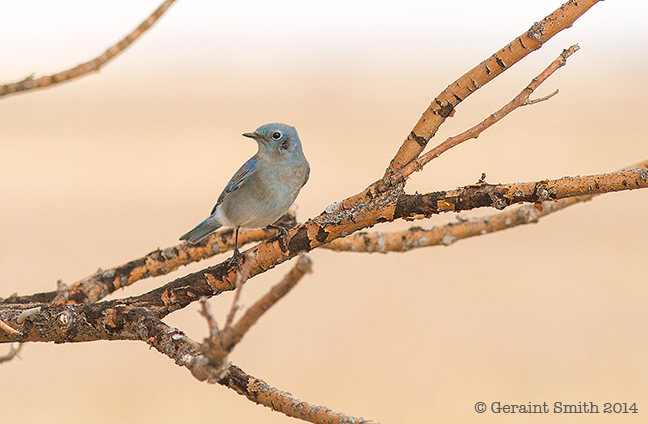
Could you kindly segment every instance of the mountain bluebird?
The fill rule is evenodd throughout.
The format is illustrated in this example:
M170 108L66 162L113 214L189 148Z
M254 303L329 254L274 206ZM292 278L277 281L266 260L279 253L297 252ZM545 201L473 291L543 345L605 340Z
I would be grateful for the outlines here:
M244 133L243 136L255 139L258 144L258 151L232 177L219 197L209 217L193 229L180 237L180 239L195 244L222 226L234 227L236 231L235 236L234 254L230 262L237 260L240 253L238 249L238 233L240 227L258 228L270 225L286 213L309 178L310 167L303 153L301 143L295 127L280 123L270 123L260 127L252 133Z

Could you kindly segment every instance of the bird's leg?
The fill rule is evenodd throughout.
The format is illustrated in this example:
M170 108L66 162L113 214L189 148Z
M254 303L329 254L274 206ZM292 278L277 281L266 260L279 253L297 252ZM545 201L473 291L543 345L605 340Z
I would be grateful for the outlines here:
M233 255L228 264L230 267L235 260L239 266L241 266L240 265L239 261L242 255L238 249L238 241L239 227L236 227L235 232L235 242L233 251Z

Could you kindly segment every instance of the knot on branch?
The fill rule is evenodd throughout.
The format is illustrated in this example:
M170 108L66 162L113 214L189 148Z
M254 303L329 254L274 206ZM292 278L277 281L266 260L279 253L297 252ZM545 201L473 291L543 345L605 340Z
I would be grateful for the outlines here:
M197 380L212 383L216 383L226 377L230 365L228 360L216 364L214 361L205 356L196 356L194 363L190 369L192 374Z
M546 185L541 182L536 185L535 192L534 194L537 196L537 200L540 201L544 201L548 200L552 197Z
M543 33L545 28L544 22L535 22L527 32L527 37L533 40L538 43L538 46L531 50L539 49L545 41Z
M450 102L442 102L435 98L433 105L435 104L439 107L433 109L432 112L444 119L452 115L454 108L456 105ZM428 141L424 138L426 144L421 147L425 147ZM462 100L460 99L454 99L457 100L457 104Z
M327 238L317 239L321 243L332 238L328 234L339 234L343 237L360 228L366 219L373 223L391 220L393 215L391 212L397 203L400 196L404 194L405 181L401 178L394 180L387 177L372 184L362 192L343 201L330 206L313 220L320 227L320 233L327 234Z
M498 193L494 193L489 197L491 198L492 206L498 210L502 210L509 206L510 202L510 201L506 199L501 195Z

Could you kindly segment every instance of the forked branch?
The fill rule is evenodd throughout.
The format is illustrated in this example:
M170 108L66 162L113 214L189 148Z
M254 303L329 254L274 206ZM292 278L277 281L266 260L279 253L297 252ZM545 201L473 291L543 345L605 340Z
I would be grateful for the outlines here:
M449 138L428 152L404 166L401 170L394 173L390 178L394 181L401 178L408 178L413 172L420 171L425 165L445 152L463 142L471 139L475 139L483 132L520 107L545 101L557 94L557 90L546 96L532 100L530 98L531 94L557 70L566 65L568 57L580 49L578 45L574 45L565 50L542 72L536 77L513 99L497 111L476 125L456 136Z
M217 329L207 302L203 300L203 308L201 314L206 318L210 328L210 336L200 345L178 330L171 328L160 322L155 323L154 336L147 338L148 343L180 365L189 369L194 377L201 381L220 384L232 389L256 403L263 405L288 416L319 424L332 423L344 423L371 424L371 421L334 411L326 407L310 403L297 398L289 393L278 389L261 380L247 374L237 367L228 363L227 356L235 345L259 318L293 288L305 274L311 272L312 265L308 256L301 256L288 274L264 296L246 311L240 320L230 328L226 327L222 330ZM229 314L237 308L235 300ZM242 270L241 275L246 275Z
M575 21L600 0L570 0L542 20L534 24L529 30L518 37L506 46L476 66L451 84L433 100L402 144L386 171L385 178L409 163L423 151L440 126L451 113L457 105L481 87L491 81L532 52L540 48L547 41L559 32L572 26Z
M209 337L204 340L200 350L210 362L209 373L215 370L226 371L227 356L256 322L260 319L262 315L288 293L301 279L307 273L312 272L312 262L308 256L302 255L287 275L265 295L246 311L236 324L233 323L235 314L240 307L238 303L241 290L249 272L251 260L248 256L239 275L234 298L223 329L219 329L209 307L206 297L201 299L202 308L200 313L207 321L210 330ZM194 375L200 379L207 379L206 375L201 378L196 375L199 370L193 369Z
M403 231L381 232L358 232L344 238L335 240L323 247L337 251L360 252L374 253L403 252L418 248L439 245L448 246L462 239L478 236L508 229L521 225L532 223L537 223L540 218L573 205L591 200L596 195L591 194L566 198L554 201L545 201L540 204L528 204L487 216L475 218L470 218L463 215L458 215L456 220L445 225L429 227L412 227ZM626 167L620 171L648 168L648 160Z

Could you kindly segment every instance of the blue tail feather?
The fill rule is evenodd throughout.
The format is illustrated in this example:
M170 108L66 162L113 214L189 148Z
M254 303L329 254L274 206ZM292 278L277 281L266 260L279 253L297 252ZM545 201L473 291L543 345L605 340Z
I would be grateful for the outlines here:
M194 228L185 234L180 237L180 240L186 240L191 243L197 243L210 234L222 226L221 224L212 217L209 217Z

